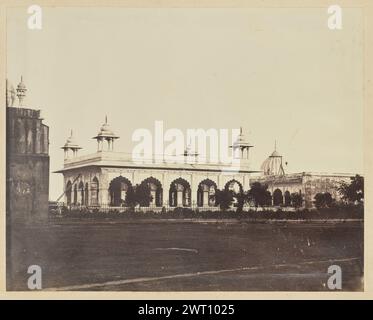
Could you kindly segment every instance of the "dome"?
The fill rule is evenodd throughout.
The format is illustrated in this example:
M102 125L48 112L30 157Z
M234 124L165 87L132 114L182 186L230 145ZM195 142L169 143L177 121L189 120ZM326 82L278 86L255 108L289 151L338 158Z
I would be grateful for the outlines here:
M113 131L110 128L109 124L106 123L102 125L98 134L101 135L114 135Z
M184 154L182 155L187 156L198 156L198 153L193 150L190 143L189 143L186 148L185 147Z
M70 135L67 139L66 142L62 148L62 149L66 149L70 148L75 149L81 149L81 148L77 143L74 136L73 137L73 132L71 129L71 133Z
M105 122L101 127L96 137L94 137L95 139L100 138L119 138L119 137L115 135L115 133L111 130L110 126L107 122L107 117L105 117Z
M282 157L275 149L270 156L271 157Z
M23 77L21 77L21 82L17 85L17 89L20 89L25 90L26 88L26 87L23 81Z
M76 145L76 142L74 137L70 136L71 137L67 138L65 145L69 144L70 145Z
M23 101L26 95L26 91L27 91L26 87L23 81L23 77L21 75L21 80L19 84L18 83L16 91L18 93L16 94L19 100L19 106L21 106L23 105Z
M276 149L275 149L269 157L262 163L261 167L261 171L263 171L264 175L284 175L285 173L282 164L282 157Z
M248 147L252 147L252 145L248 142L247 142L243 133L242 126L240 129L240 133L237 138L236 140L231 147L235 148Z

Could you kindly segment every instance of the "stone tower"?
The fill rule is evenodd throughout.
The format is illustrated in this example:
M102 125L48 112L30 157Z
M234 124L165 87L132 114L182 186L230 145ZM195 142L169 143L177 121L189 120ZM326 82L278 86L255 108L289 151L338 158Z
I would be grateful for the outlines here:
M7 216L8 222L21 222L32 221L47 218L48 212L49 176L49 127L43 124L43 120L40 116L40 110L29 109L24 106L27 89L21 77L21 82L19 83L15 93L12 86L7 82L6 130L6 151L7 211ZM14 101L16 95L18 97L19 107L14 106Z

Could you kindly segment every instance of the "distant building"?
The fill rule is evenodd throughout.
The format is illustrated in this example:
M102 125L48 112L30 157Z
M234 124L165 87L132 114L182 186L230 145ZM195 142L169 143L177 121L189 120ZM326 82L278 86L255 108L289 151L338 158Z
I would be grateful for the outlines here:
M259 176L251 178L250 183L259 182L268 186L268 190L272 193L272 206L291 206L291 193L298 193L302 195L303 201L303 207L308 208L314 208L314 198L317 193L322 193L329 192L335 200L340 200L340 195L337 189L342 181L348 182L353 175L354 174L334 173L325 173L303 172L286 174L282 162L282 157L276 149L273 152L263 163L261 167L262 174Z
M7 217L13 221L24 221L30 219L36 220L47 217L48 213L49 173L49 127L43 124L43 120L40 116L40 111L24 107L24 100L27 90L22 78L15 91L13 87L7 80L6 97L6 175L7 197ZM18 106L13 106L17 96L18 100Z

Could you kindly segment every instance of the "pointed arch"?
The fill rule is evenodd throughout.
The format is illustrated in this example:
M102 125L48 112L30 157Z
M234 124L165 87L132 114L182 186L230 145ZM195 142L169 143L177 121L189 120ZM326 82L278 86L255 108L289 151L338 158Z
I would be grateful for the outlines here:
M151 176L143 180L140 184L140 186L147 186L151 196L150 205L153 206L161 207L163 202L163 188L161 182L157 179Z
M69 180L66 185L65 190L66 199L66 203L68 206L71 205L72 189L72 184L70 180Z
M287 191L289 190L285 191L284 196L284 205L287 206L291 206L291 195L289 191Z
M215 193L217 189L217 184L213 181L209 179L205 179L199 183L197 191L197 204L199 207L206 206L215 206Z
M86 182L84 192L84 205L87 206L89 205L89 187L88 182Z
M83 205L84 203L84 185L83 181L80 181L79 185L78 186L78 203L79 205Z
M191 188L189 182L184 179L180 177L171 182L169 190L169 202L170 206L177 207L187 207L191 206Z
M78 201L78 189L77 184L74 184L73 199L73 204L76 205L77 205Z
M275 206L279 206L283 204L283 195L281 190L279 189L275 189L273 193L273 205Z
M95 176L92 180L91 184L90 197L90 204L95 206L99 204L99 181L97 177Z
M115 178L111 181L109 185L110 201L110 205L113 206L125 206L127 203L127 195L134 190L131 182L126 178L122 176L120 176Z
M233 193L233 207L238 207L239 205L239 199L238 195L243 194L244 191L241 183L235 179L231 179L233 180L229 180L225 185L224 189L227 191L232 191Z
M243 187L241 183L235 179L231 179L233 180L230 180L226 183L224 189L226 190L230 190L235 192L233 193L243 193Z

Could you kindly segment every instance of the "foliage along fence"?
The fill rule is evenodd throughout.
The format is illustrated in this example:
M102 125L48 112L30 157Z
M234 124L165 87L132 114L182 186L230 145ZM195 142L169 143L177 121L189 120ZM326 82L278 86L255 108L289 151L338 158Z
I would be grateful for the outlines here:
M151 219L255 219L290 219L294 220L321 219L364 219L364 208L363 204L356 205L340 204L331 208L313 209L312 210L304 209L297 210L293 208L280 207L260 208L246 207L244 211L238 213L234 207L230 210L221 210L217 207L212 208L194 207L196 208L180 207L133 208L115 207L97 208L80 207L73 208L61 207L57 210L52 211L50 216L57 217L88 218L105 218L142 219L146 218Z

